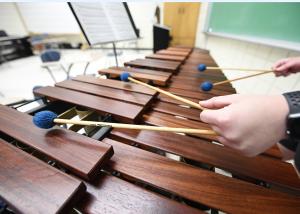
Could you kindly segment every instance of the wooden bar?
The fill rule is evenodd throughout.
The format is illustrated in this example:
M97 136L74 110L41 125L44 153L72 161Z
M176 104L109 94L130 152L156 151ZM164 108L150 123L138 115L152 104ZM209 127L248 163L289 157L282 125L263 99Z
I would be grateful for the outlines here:
M102 175L100 178L87 185L87 190L88 192L77 205L76 208L83 213L91 213L95 214L106 213L152 213L159 214L172 213L176 214L187 213L189 214L204 213L199 210L195 209L158 195L159 194L152 193L148 191L130 183L122 180L115 177Z
M129 130L113 129L110 135L111 138L117 141L125 143L130 145L134 144L138 144L140 148L150 150L160 150L174 154L185 158L214 166L230 172L234 174L241 175L253 178L294 190L300 191L300 180L297 175L297 174L292 165L285 162L260 155L252 158L246 157L240 154L235 150L206 141L187 136L180 135L172 133L167 133L153 132L142 130Z
M160 112L173 115L174 116L180 116L189 119L201 122L200 117L200 115L201 111L197 109L191 108L182 107L175 104L168 103L160 101L161 102L157 102L154 104L152 109L158 112Z
M190 92L202 93L211 94L217 96L221 96L230 94L234 94L236 93L235 89L231 88L225 89L221 87L222 88L215 86L217 87L213 87L213 89L209 91L203 91L201 88L201 83L198 85L189 85L188 83L184 84L182 82L178 84L175 84L177 83L171 85L170 88L173 88L188 91L186 92L192 91Z
M201 90L200 88L201 84L205 81L207 81L208 80L201 77L190 77L178 76L174 76L172 79L170 87L175 88L183 89L193 91L197 90ZM234 93L236 93L235 89L234 89L230 83L226 84L224 84L215 86L216 89L221 90L228 91Z
M299 197L295 197L274 191L238 180L214 173L209 171L196 168L146 151L106 138L104 142L111 144L114 148L116 154L111 160L107 169L112 169L121 172L121 174L133 179L138 180L188 199L228 213L261 213L267 211L273 213L296 213L300 211Z
M147 55L145 58L151 59L166 60L181 62L181 63L187 58L184 56L177 56L158 54L150 54L152 55Z
M155 70L149 69L134 68L130 67L118 67L114 66L109 68L110 69L126 71L130 72L137 73L149 74L155 76L161 76L170 78L172 75L172 74L167 72Z
M201 86L201 84L204 82L201 82L197 84L195 82L185 81L178 81L176 82L172 82L172 86L171 84L170 88L174 88L181 89L189 91L201 92L206 93L202 91ZM220 91L224 91L232 93L236 93L235 89L233 87L223 84L225 85L221 84L223 85L218 85L214 86L214 88Z
M199 73L201 72L196 73L196 71L193 71L193 73L190 69L191 72L181 72L176 76L181 77L186 77L198 79L198 78L203 80L204 81L210 81L214 82L226 80L228 79L223 75L222 76L220 75L212 75L208 73Z
M143 86L133 83L129 84L125 82L119 81L118 80L106 79L96 78L92 76L82 75L75 77L72 78L72 80L82 82L84 82L97 85L113 88L131 92L136 92L152 96L156 95L157 92L154 91Z
M173 115L163 113L156 111L150 111L152 112L147 112L147 114L143 115L145 123L149 125L159 126L176 127L183 127L188 128L203 129L210 130L211 128L208 124L197 121L185 119L187 118L177 117ZM202 138L208 140L218 141L216 137L217 136L208 135L194 134L190 134L190 135Z
M134 60L124 63L125 66L135 67L140 68L144 68L157 70L169 72L174 73L176 73L179 68L180 64L179 62L169 61L164 60L146 59L137 59L135 60Z
M170 47L165 50L172 51L179 51L184 52L191 53L191 52L193 49L194 48L190 48L178 47Z
M119 78L120 75L125 72L129 72L132 77L140 80L147 83L150 81L154 83L156 85L162 86L166 86L171 77L171 74L166 72L161 72L154 70L144 69L140 69L128 67L115 67L117 68L112 67L114 68L105 69L101 69L97 72L100 74L109 75L110 78ZM165 73L165 75L161 75L161 73Z
M170 50L172 51L168 50L160 50L156 52L156 54L169 55L180 56L184 56L184 57L188 56L189 53L180 51L176 51Z
M217 96L229 95L233 93L232 92L216 90L211 90L213 91L208 93L206 92L194 91L190 91L183 89L175 88L169 87L171 88L161 88L164 90L168 91L172 93L180 96L192 98L201 100L212 97ZM205 97L207 98L204 98Z
M34 93L39 96L44 96L52 99L65 101L73 104L83 106L95 110L101 114L111 114L117 119L125 123L130 123L137 122L140 118L144 110L144 107L133 104L123 102L87 94L57 87L50 87L48 86L34 90Z
M192 91L188 91L183 89L173 88L160 88L162 89L172 93L183 97L197 99L198 101L208 99L212 97L214 97L214 95L209 93L205 93ZM228 94L230 94L229 92Z
M64 80L66 81L60 82L55 84L55 86L59 87L73 90L98 96L101 97L109 98L112 100L118 100L124 102L126 102L143 106L146 108L150 105L154 97L155 96L151 96L135 92L130 92L103 86L76 81L68 80Z
M163 102L170 103L178 105L188 106L187 105L177 100L171 98L165 95L161 94L158 97L159 100ZM198 103L199 101L199 99L189 98L185 98L193 102Z
M264 156L265 155L269 157L281 160L283 159L283 156L281 152L277 146L278 145L274 145L274 146L264 152Z
M192 54L193 53L206 53L204 54L209 55L209 50L200 48L195 48L194 46ZM183 46L182 48L184 48ZM188 48L190 48L189 46Z
M111 146L84 136L68 130L56 127L49 130L41 129L37 127L33 124L31 116L17 111L8 107L0 105L0 131L33 148L50 158L56 161L64 167L80 177L88 180L93 178L97 172L107 161L113 154L113 149Z
M186 76L198 78L201 78L212 81L216 81L227 80L227 79L222 72L222 71L215 72L211 72L211 70L209 70L202 72L198 71L197 66L193 67L188 66L188 68L185 64L183 68L182 67L182 72L180 72L181 77L182 76ZM254 73L253 71L252 74ZM242 73L241 76L243 75Z
M82 196L86 189L85 185L80 181L70 176L65 174L41 161L20 150L6 142L0 139L0 160L1 164L0 171L0 197L17 213L26 213L30 214L41 213L64 213L69 212L72 207Z

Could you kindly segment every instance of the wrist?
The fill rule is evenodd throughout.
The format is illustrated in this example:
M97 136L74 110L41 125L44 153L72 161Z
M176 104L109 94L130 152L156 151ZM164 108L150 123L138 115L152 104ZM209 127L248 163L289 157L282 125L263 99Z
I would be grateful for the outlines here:
M284 93L283 95L285 99L288 106L288 111L286 127L287 125L287 133L290 139L298 141L300 138L300 91L296 91L294 92Z
M277 104L278 108L278 110L280 117L281 124L282 130L281 135L281 139L283 139L287 138L287 128L288 122L287 124L289 112L289 105L286 99L283 95L279 95L278 98Z

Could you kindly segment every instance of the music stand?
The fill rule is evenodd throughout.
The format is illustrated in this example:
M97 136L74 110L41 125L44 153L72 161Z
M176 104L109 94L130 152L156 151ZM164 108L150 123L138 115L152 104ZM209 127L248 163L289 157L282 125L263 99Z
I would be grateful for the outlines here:
M73 2L68 4L78 23L82 32L88 43L90 47L95 46L93 45L112 43L117 67L118 65L117 52L115 42L132 40L138 38L138 30L135 25L128 7L127 3L117 2L99 2L87 3Z

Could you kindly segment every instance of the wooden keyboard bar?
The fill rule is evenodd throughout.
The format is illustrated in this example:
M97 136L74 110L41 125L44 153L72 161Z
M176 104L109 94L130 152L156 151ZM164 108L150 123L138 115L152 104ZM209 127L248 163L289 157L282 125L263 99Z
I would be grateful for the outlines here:
M130 67L118 67L114 66L109 68L110 69L119 70L131 72L138 73L148 74L156 76L162 76L170 78L172 75L172 74L167 72L155 70L149 69L134 68Z
M153 91L153 90L140 85L134 83L128 84L128 83L116 80L106 79L96 78L92 76L82 75L80 75L76 77L71 78L73 79L71 80L82 82L84 82L101 86L103 86L118 89L131 92L136 92L152 96L156 95L157 92Z
M65 174L41 161L33 157L21 150L0 139L0 160L1 164L0 171L0 196L16 213L66 213L83 194L86 188L84 184L78 180L70 176Z
M200 48L193 48L193 50L192 54L195 53L196 54L201 53L205 53L203 54L209 55L209 50ZM179 47L182 48L191 48L189 47Z
M200 129L205 129L209 130L212 128L207 124L202 122L191 120L190 120L172 115L163 113L156 111L150 111L152 112L147 112L147 114L143 115L144 120L146 124L151 125L157 126L176 127L182 127ZM190 134L190 135L202 138L208 140L218 141L216 136L208 135L194 134Z
M207 70L203 72L198 71L198 66L197 64L193 65L189 64L186 64L182 66L182 73L187 74L192 74L192 73L200 75L198 76L203 76L205 75L218 78L221 79L227 79L224 75L222 71L220 70ZM218 65L213 65L216 66ZM253 72L252 73L253 75Z
M147 183L185 198L208 206L229 213L261 213L267 211L273 213L296 213L300 211L299 197L292 196L274 191L235 179L197 168L164 157L153 153L151 153L107 138L103 140L114 147L115 155L111 160L109 164L110 168L120 172L130 178Z
M204 80L202 81L206 81L208 80L214 82L222 81L227 80L226 77L222 76L215 76L215 75L213 76L209 74L205 73L186 72L182 72L182 71L176 76L181 77L187 77L196 79L198 78Z
M148 55L144 58L153 59L164 60L175 61L183 63L182 62L187 58L184 56L174 56L170 55L156 54L151 54L153 55Z
M196 68L192 67L183 67L180 73L180 76L188 77L198 79L196 78L203 79L205 81L209 80L213 82L223 81L228 79L222 74L216 73L216 74L209 72L211 71L203 72L195 71L194 69Z
M52 159L58 162L67 169L71 171L75 174L87 180L92 179L97 171L102 167L113 154L113 149L111 146L84 136L68 130L59 128L55 128L48 130L38 128L33 124L31 116L17 111L8 107L0 105L0 131L33 148L37 150Z
M192 77L190 77L174 76L173 75L172 80L170 87L175 88L183 89L191 91L200 91L201 89L200 87L203 82L209 80L207 79ZM236 92L235 90L230 83L227 84L214 86L216 87L213 87L219 90L228 91L233 93L237 93Z
M33 91L36 95L43 96L53 99L60 100L71 103L77 105L83 106L95 110L101 114L111 114L117 119L122 122L127 123L137 122L140 118L143 112L144 108L141 106L110 99L96 96L79 92L61 88L57 87L44 87Z
M102 175L100 179L97 179L90 184L86 184L88 193L82 199L76 207L79 210L83 213L88 213L99 214L104 212L107 213L149 213L147 212L160 214L169 213L179 214L184 213L192 214L201 213L205 213L195 209L158 195L150 192L137 186L130 183L122 180L115 177Z
M118 68L101 69L97 72L100 74L105 74L105 75L109 74L111 78L115 78L119 77L122 73L127 72L129 72L132 77L140 80L147 83L150 81L154 83L156 85L162 86L166 86L171 77L171 74L166 72L160 72L155 70L141 69L126 67L120 67L122 68L116 67ZM161 75L160 73L165 73L165 75Z
M277 146L278 145L274 145L274 146L270 148L264 152L264 155L269 156L269 157L281 160L283 159L283 156L281 152Z
M159 100L167 103L171 103L173 104L186 106L188 105L182 102L171 98L165 95L161 94L158 97ZM199 99L190 98L186 98L189 100L193 102L198 103L199 101ZM212 96L207 96L207 98L210 97Z
M232 94L231 92L223 91L218 91L213 89L211 93L194 91L188 91L183 89L173 88L160 88L162 89L170 92L177 95L185 97L197 99L202 100L204 96L205 97L213 97L217 95L217 94L222 95L227 95ZM218 92L220 93L217 93Z
M172 85L171 83L170 88L174 88L181 89L189 91L201 92L204 93L201 88L202 81L199 83L194 82L190 81L174 81L176 82L172 82ZM232 93L236 93L235 89L231 86L225 85L216 85L214 88L218 90L224 91Z
M129 144L138 144L140 148L150 150L160 150L181 156L185 158L214 166L235 174L246 176L284 187L300 191L300 181L292 165L282 161L269 158L260 155L260 156L249 158L242 155L232 149L214 144L206 141L187 136L170 133L154 132L142 130L129 130L113 129L110 134L110 137L115 140Z
M165 50L172 51L179 51L188 53L192 53L190 52L194 49L192 48L184 48L174 47L170 47Z
M176 116L180 116L189 119L201 122L200 117L200 115L199 117L201 111L197 109L193 108L188 108L176 105L177 104L173 104L160 101L161 102L157 102L154 104L152 109L158 112L160 112L173 115Z
M139 105L146 107L145 108L149 106L154 97L155 96L151 96L135 92L130 92L103 86L96 85L82 82L69 80L64 80L66 81L60 82L55 84L55 86L59 87L73 90L90 94L111 99L112 100L118 100L124 102L126 102Z
M160 50L156 52L156 54L167 55L182 56L184 56L185 57L189 55L189 53L180 51L176 51L170 50L172 51L168 50Z
M208 93L204 93L192 91L188 91L183 89L173 88L160 88L162 89L170 92L176 95L178 95L184 97L188 99L190 98L198 100L197 102L201 101L199 100L204 100L208 99L212 97L214 97L214 95ZM161 94L160 96L165 96Z
M146 59L138 59L128 62L124 63L125 66L135 67L140 68L144 68L157 70L164 71L168 72L175 73L178 71L180 64L179 62L169 61L164 60Z

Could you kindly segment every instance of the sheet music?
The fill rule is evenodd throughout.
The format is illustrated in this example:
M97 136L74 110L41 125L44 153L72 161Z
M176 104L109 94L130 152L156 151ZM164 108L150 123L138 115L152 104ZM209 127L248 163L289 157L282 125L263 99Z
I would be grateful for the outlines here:
M122 2L104 2L82 3L76 2L71 4L73 9L91 45L110 42L133 39L136 39L137 37L126 10Z

